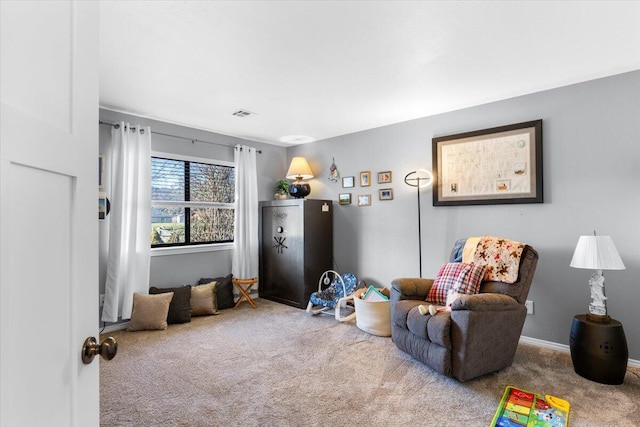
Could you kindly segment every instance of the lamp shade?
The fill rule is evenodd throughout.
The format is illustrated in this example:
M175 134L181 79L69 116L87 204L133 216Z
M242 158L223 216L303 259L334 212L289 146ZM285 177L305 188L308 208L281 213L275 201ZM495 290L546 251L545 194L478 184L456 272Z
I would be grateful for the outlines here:
M610 236L596 236L586 235L579 238L570 266L575 268L579 268L601 270L619 270L626 269Z
M305 158L300 156L297 156L292 158L286 177L288 179L297 179L299 178L304 179L308 179L313 178L313 174Z

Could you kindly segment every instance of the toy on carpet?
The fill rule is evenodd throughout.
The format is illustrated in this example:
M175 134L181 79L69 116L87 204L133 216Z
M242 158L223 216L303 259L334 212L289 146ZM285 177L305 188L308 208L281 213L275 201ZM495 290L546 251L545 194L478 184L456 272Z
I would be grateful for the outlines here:
M492 420L490 427L567 427L570 407L569 402L560 398L549 395L544 396L519 389L511 386L507 386L504 392L500 403Z

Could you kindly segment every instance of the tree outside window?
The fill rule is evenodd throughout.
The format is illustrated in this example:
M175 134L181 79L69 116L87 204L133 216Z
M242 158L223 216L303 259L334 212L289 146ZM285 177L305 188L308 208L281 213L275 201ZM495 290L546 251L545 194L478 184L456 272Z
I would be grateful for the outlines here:
M231 166L220 164L153 156L151 160L152 181L151 196L151 247L177 246L228 242L233 241L234 231L235 187L235 169Z

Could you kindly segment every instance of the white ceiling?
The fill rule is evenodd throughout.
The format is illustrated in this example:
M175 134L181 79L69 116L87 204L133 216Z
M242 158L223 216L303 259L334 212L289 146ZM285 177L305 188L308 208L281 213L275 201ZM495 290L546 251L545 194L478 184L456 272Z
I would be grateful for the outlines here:
M297 135L319 140L628 71L640 69L640 1L520 2L287 1L235 2L177 1L102 1L100 29L100 107L253 140L287 146L303 142L283 143L282 137ZM239 108L257 113L243 119L231 115Z

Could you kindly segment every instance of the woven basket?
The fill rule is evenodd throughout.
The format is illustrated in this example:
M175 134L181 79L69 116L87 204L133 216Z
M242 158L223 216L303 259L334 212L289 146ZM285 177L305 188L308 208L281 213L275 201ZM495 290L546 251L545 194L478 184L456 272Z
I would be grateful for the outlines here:
M391 324L390 301L377 301L373 302L365 301L355 296L354 301L356 316L356 324L358 328L368 333L379 336L391 336Z

